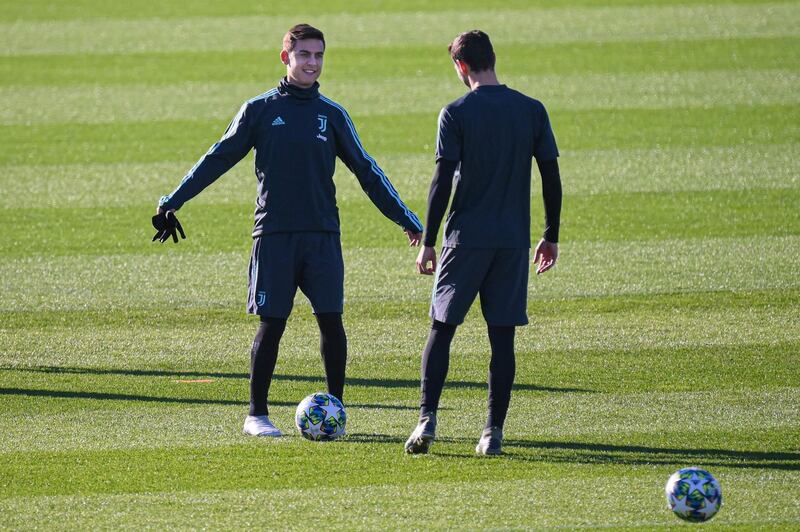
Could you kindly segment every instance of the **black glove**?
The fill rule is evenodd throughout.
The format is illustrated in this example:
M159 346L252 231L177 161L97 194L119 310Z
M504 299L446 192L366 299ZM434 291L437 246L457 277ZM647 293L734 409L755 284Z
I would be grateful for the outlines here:
M177 232L180 232L181 237L185 239L186 237L181 225L173 211L168 211L157 214L152 217L152 225L157 231L152 240L153 242L158 240L163 244L171 235L176 244L178 241Z

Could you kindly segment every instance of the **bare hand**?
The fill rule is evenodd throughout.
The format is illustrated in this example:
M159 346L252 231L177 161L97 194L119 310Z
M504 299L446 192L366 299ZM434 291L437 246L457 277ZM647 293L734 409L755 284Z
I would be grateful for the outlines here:
M420 250L416 262L418 273L425 275L431 275L435 272L437 265L436 252L434 247L424 246ZM430 262L430 268L428 265Z
M404 229L404 233L405 232L409 240L409 246L414 247L418 246L422 238L422 233L420 232L416 233L408 229Z
M553 267L557 261L558 253L558 244L546 241L543 238L538 244L535 250L534 258L533 260L534 264L538 263L538 267L536 271L537 275L544 273Z

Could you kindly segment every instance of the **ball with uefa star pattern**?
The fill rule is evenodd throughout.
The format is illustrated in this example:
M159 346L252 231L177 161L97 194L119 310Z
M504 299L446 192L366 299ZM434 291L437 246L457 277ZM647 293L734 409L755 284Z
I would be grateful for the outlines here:
M668 506L679 518L691 522L702 522L711 519L720 509L722 502L721 488L718 482L708 471L696 467L682 468L671 475L665 487Z
M302 436L307 439L315 441L328 441L336 439L345 434L346 418L346 413L343 405L339 399L328 393L317 392L308 396L301 401L296 410L295 423Z

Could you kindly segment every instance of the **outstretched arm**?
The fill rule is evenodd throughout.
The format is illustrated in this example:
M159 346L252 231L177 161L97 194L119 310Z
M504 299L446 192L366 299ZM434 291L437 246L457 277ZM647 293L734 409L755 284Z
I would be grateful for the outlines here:
M389 219L401 226L409 237L410 244L414 245L419 242L423 228L422 224L417 215L406 206L383 171L372 157L365 151L350 117L338 104L334 104L341 113L343 124L340 133L337 137L337 155L357 178L362 188L376 207Z
M233 119L221 139L211 147L208 151L185 176L177 188L170 194L162 197L158 207L164 211L179 210L185 202L193 198L236 164L248 153L253 146L252 130L253 126L252 110L246 101Z

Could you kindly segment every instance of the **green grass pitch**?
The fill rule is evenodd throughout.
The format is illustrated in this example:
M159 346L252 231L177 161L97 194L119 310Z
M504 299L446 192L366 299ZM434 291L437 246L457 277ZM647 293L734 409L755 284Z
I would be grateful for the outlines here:
M722 484L725 505L708 527L727 530L800 529L800 6L792 1L599 0L409 1L336 0L316 3L79 0L2 2L0 26L0 529L326 528L335 529L663 529L682 525L665 506L663 487L673 470L694 465L708 468ZM326 445L304 441L293 429L294 406L307 394L325 388L316 327L307 302L299 296L283 340L271 396L273 418L289 437L267 441L243 437L250 344L257 323L244 312L254 185L252 155L181 211L188 238L176 246L151 244L149 218L159 196L168 192L223 131L242 101L273 87L284 71L277 57L283 32L297 21L318 25L329 40L321 91L348 108L368 149L412 208L424 215L438 110L463 92L445 49L456 33L477 27L489 32L497 49L499 80L547 104L560 147L564 198L561 256L557 269L528 283L531 325L517 332L517 379L506 429L506 457L479 460L473 450L485 418L488 341L477 304L456 336L437 440L428 456L406 457L401 446L416 422L420 355L428 329L427 306L433 279L417 275L402 233L375 210L341 163L336 176L347 272L345 322L349 334L348 436ZM534 175L533 235L539 237L542 217L540 188Z

